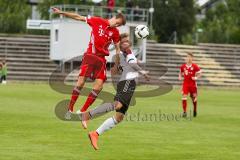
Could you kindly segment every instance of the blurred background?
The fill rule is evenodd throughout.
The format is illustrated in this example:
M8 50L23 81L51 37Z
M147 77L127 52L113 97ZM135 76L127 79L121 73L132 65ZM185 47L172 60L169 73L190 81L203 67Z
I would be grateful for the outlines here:
M112 8L109 10L114 10L115 7L120 7L129 8L128 14L130 13L130 9L150 9L148 24L153 27L152 30L155 34L151 37L163 43L174 43L174 33L177 37L176 43L187 44L192 44L200 42L203 43L231 43L235 44L240 43L239 14L239 0L159 0L110 0L110 3L106 0L99 1L99 3L95 3L91 0L10 0L12 1L4 0L0 1L1 8L0 29L1 33L43 34L49 34L47 32L27 30L26 25L26 19L49 19L49 8L54 5L61 4L91 5ZM137 10L132 14L138 15ZM153 16L151 21L151 15Z
M240 143L239 139L240 127L240 91L240 0L0 0L0 140L0 159L12 160L19 159L50 160L69 159L75 160L84 159L133 159L144 160L148 159L179 160L193 159L198 160L239 160ZM101 149L97 152L93 151L87 137L87 132L81 129L79 122L64 122L57 118L54 111L57 105L69 100L72 88L76 81L83 54L87 47L89 40L90 27L85 23L74 21L65 17L53 15L50 8L54 6L66 11L75 12L85 16L100 16L104 18L109 18L121 11L127 18L127 25L119 28L120 32L128 32L133 43L133 50L143 68L150 71L151 80L148 85L140 77L139 81L142 86L138 86L136 90L142 92L150 93L149 97L144 94L136 98L136 106L129 108L129 115L136 117L136 121L125 121L115 129L101 137L100 143ZM195 61L203 71L203 75L198 81L198 118L191 119L192 106L189 97L188 104L189 119L181 118L182 109L181 98L181 83L178 79L179 67L185 62L186 52L193 52ZM112 55L108 57L107 82L104 86L103 91L112 97L116 92L112 84L112 78L109 71L112 64L112 56L115 52L112 44L109 49ZM147 39L139 40L134 34L134 29L139 24L147 25L150 30L150 35ZM93 130L106 118L102 117L90 123L88 131ZM76 104L75 110L82 106L87 97L81 96ZM102 102L101 97L96 100L92 107L99 106ZM172 90L166 94L165 89L170 86L174 86ZM144 116L138 122L138 113ZM86 87L91 88L92 84L87 82ZM167 87L163 85L163 81L168 83ZM156 95L154 90L160 91ZM161 114L165 119L161 121ZM178 116L178 120L173 118Z

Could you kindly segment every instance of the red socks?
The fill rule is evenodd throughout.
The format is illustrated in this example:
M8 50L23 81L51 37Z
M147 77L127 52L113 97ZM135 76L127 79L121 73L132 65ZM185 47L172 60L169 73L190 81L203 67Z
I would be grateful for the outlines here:
M187 108L187 98L182 98L182 103L183 111L186 112Z
M87 99L84 105L81 110L81 112L85 112L89 107L89 106L93 104L93 103L96 99L98 95L101 92L97 90L92 90L90 94L89 94ZM68 109L69 111L73 112L73 109L76 102L79 96L81 88L79 88L75 87L72 92L71 100L69 104Z
M182 98L182 103L183 111L186 112L187 110L187 98ZM195 97L192 97L192 101L194 109L194 110L192 111L197 112L197 98L195 101Z
M192 100L194 108L194 112L197 112L197 98L196 101L194 97L193 96Z
M96 99L98 95L100 92L101 91L95 90L93 89L90 94L89 94L87 99L84 105L81 109L81 112L85 112L89 107L89 106L93 104L93 103Z
M77 87L75 87L72 92L71 100L69 104L68 109L69 111L73 112L73 108L79 96L81 87L79 90Z

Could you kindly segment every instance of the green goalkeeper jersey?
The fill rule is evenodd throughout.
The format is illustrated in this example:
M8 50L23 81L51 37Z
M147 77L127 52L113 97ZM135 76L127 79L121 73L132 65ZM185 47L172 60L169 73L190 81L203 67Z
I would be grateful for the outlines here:
M8 75L7 74L7 67L5 66L3 66L1 71L1 75L4 76Z

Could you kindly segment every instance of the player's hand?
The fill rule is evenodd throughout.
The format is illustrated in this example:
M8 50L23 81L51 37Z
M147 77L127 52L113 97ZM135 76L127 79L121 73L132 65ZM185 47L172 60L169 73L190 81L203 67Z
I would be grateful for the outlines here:
M52 8L51 8L53 12L53 13L57 14L61 14L63 12L61 10L55 7L54 7Z
M196 77L191 77L193 78L191 79L196 81L198 78Z
M150 76L148 74L144 74L144 79L145 77L146 81L150 81Z
M179 81L182 81L182 77L180 76L178 77Z
M149 81L150 81L149 71L143 71L143 75L146 80Z
M117 65L114 65L111 69L111 75L115 75L119 73Z

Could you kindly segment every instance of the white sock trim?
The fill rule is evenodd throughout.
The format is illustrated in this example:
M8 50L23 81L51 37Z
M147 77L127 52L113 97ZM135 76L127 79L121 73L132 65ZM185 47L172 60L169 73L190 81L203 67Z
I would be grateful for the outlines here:
M104 133L104 132L113 128L117 123L116 119L113 117L111 117L109 118L102 123L101 126L95 131L100 135Z
M79 93L80 93L80 91L76 86L73 90Z

